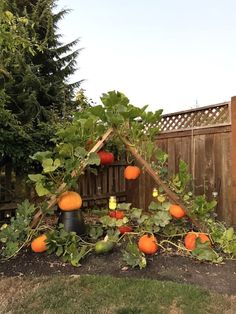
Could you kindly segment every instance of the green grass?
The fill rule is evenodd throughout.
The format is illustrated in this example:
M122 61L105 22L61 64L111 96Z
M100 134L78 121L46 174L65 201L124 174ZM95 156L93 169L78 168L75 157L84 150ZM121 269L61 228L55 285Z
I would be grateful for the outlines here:
M193 314L224 313L228 310L233 312L233 299L229 297L211 293L205 290L189 285L173 283L174 282L163 282L147 279L115 278L107 276L78 276L74 277L64 276L56 276L52 277L30 278L6 278L0 280L0 313L35 313L47 313L68 314L73 313L90 314L124 314L141 313L148 314L169 313L174 314L185 313Z

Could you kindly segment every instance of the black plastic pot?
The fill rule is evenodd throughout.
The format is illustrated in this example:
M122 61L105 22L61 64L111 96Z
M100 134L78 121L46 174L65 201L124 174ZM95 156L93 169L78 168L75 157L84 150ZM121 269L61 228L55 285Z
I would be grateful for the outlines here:
M61 223L64 225L64 229L68 232L76 232L77 235L84 235L86 230L86 229L83 216L81 210L79 209L80 210L66 211L61 211L59 216L58 223L58 224Z

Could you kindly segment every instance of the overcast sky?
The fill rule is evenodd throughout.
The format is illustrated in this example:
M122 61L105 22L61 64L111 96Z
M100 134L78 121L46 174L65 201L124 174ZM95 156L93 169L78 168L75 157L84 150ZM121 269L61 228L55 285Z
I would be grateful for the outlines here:
M227 101L236 94L236 17L236 0L69 0L58 0L58 9L67 8L71 10L59 24L59 31L63 36L63 40L67 42L79 37L80 41L78 47L83 48L78 59L78 70L74 78L78 80L85 79L81 87L85 89L87 96L97 102L102 93L112 90L118 90L124 93L134 105L141 106L148 104L150 110L164 109L164 112L172 112L190 108L198 105L203 106Z

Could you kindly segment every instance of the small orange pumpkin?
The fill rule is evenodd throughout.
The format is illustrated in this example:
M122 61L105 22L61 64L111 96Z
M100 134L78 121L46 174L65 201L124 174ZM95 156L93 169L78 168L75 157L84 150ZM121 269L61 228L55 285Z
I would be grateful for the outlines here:
M127 166L124 171L124 177L128 180L134 180L138 178L141 173L141 171L139 167L135 166Z
M150 255L156 253L157 249L158 249L157 240L154 235L153 235L146 234L141 237L140 238L138 242L138 247L140 251L146 254Z
M46 243L47 237L44 233L43 235L39 236L32 241L31 244L31 248L33 252L39 253L43 252L47 250Z
M176 204L172 204L169 209L169 212L173 217L178 219L184 217L186 214L182 207Z
M199 238L201 243L209 242L209 245L211 245L209 237L206 234L202 233L193 232L189 232L185 237L184 242L186 249L190 250L190 251L195 249L196 245L196 241L198 237Z
M82 201L81 197L77 192L71 191L67 191L63 193L62 193L60 197L59 196L58 204L59 208L63 211L70 211L79 209L82 205Z

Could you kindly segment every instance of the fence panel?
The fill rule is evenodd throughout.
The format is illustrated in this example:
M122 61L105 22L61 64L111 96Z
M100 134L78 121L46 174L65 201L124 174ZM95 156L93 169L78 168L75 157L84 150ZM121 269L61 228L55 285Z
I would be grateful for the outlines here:
M231 173L231 110L230 103L225 103L175 113L163 116L159 126L162 131L156 140L156 144L164 151L168 154L168 172L169 176L177 172L180 159L184 160L189 166L189 171L192 175L194 192L199 195L205 193L210 200L213 196L213 192L217 192L217 212L219 219L223 220L230 224L236 223L233 219L233 212L231 198L231 184L232 186ZM152 190L154 186L154 181L149 179L147 174L143 174L141 179L135 183L139 186L132 185L132 189L139 192L139 198L143 199L139 203L135 200L132 192L130 191L127 199L132 202L136 201L136 206L142 205L146 209L152 200Z
M88 170L86 170L84 175L80 178L79 183L78 191L81 195L83 199L83 208L86 208L96 206L108 206L108 201L110 196L115 195L119 202L125 202L127 194L126 191L126 184L123 173L126 166L127 165L125 161L115 161L113 165L107 166L97 167L97 174L92 173Z

